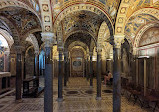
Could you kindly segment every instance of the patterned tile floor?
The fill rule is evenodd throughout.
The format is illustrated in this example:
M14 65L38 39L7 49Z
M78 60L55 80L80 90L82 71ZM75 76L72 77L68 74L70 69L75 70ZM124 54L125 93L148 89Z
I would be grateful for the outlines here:
M96 100L96 81L94 78L93 87L94 88L90 88L89 86L89 82L87 82L85 78L70 78L67 87L63 88L63 94L64 98L63 102L57 102L57 83L58 85L57 79L54 79L53 84L54 91L53 98L53 112L112 112L112 87L108 86L102 85L102 100ZM43 100L44 96L43 93L37 98L24 98L19 102L15 102L15 98L14 95L7 96L1 99L0 100L0 112L43 112L44 104ZM133 101L128 101L126 97L123 96L122 99L122 104L121 111L124 112L152 112L152 109L145 109L144 107L142 110L138 103L133 106ZM156 112L159 112L159 110L156 110ZM41 82L41 86L43 85Z

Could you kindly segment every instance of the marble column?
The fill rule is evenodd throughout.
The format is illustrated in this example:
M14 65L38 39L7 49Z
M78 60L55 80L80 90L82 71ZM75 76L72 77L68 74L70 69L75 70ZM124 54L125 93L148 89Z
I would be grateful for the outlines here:
M64 52L64 86L66 87L67 86L68 76L68 65L69 67L68 62L68 52Z
M50 32L44 32L42 33L41 34L43 43L44 41L45 49L45 68L44 73L45 81L44 96L44 112L53 112L53 68L52 53L52 48L54 40L54 38L53 40L54 34Z
M89 70L90 74L89 72L90 76L90 87L93 87L93 64L92 60L93 52L90 52L90 72Z
M121 44L124 39L124 36L115 35L114 38L113 53L113 62L114 60L113 65L113 112L121 112Z
M60 101L58 102L63 101L62 91L63 87L63 82L62 84L63 80L62 82L63 76L62 63L62 62L63 48L61 47L62 48L59 47L58 49L59 53L59 57L58 70L58 99L56 100Z
M21 90L22 86L22 53L23 47L21 46L17 46L15 47L17 52L16 57L16 100L21 100L22 96Z
M97 51L97 77L96 75L97 81L97 95L96 99L99 100L101 99L101 53L102 49L101 49Z

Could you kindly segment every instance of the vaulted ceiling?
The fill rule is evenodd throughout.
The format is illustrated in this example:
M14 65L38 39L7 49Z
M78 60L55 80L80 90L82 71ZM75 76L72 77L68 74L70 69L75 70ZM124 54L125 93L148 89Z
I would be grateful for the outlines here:
M25 34L29 31L37 28L41 28L40 22L36 16L30 11L27 10L23 8L13 7L7 7L9 8L4 8L0 10L0 16L2 16L6 18L14 25L21 36Z
M93 35L95 36L93 37L97 37L100 26L103 21L104 21L103 18L91 12L87 11L76 11L78 12L74 12L67 16L62 20L63 30L64 37L66 37L69 33L79 31L79 30L82 31L87 31L87 32L92 34Z

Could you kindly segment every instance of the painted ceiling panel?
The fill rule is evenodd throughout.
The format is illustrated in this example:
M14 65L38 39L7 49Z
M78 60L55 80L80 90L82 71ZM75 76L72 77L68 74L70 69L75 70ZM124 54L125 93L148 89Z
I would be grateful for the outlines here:
M52 7L54 14L53 12L55 18L60 12L59 10L61 10L61 11L66 7L71 6L71 5L79 3L84 4L89 4L94 5L98 7L108 13L114 22L115 22L115 19L118 8L120 1L121 0L50 0L52 1L52 5L53 9Z
M136 16L132 16L129 20L125 27L125 33L129 38L130 36L131 40L134 40L134 38L136 34L141 28L143 26L147 24L148 23L152 22L157 21L157 18L154 17L150 15L146 14L140 14Z
M5 8L1 10L0 11L0 15L5 17L11 21L15 26L21 35L22 35L31 30L36 28L40 28L40 26L41 28L40 23L37 17L31 12L25 9L16 7L7 7L9 8Z
M79 30L89 31L88 32L92 33L92 34L97 36L98 32L100 26L103 21L103 19L99 16L95 14L88 11L80 11L72 13L64 18L62 22L63 26L64 35L66 35L71 32Z

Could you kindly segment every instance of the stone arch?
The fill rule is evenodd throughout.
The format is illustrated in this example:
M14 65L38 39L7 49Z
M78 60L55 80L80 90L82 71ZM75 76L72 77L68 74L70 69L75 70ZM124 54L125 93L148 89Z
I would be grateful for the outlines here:
M71 48L70 51L70 53L73 49L81 49L83 52L84 56L88 55L87 54L86 48L85 50L82 46L75 46ZM84 58L86 58L85 56ZM77 48L77 47L78 47L79 48Z
M142 36L148 29L152 27L157 27L155 26L159 27L159 22L157 23L150 23L142 27L142 28L137 34L134 41L133 46L134 48L138 48L139 47L139 43Z
M12 34L10 35L13 37L14 41L14 45L19 45L20 41L19 34L16 28L15 27L7 18L0 16L0 20L1 19L8 25L10 29Z
M15 0L9 1L11 0L1 0L0 3L0 9L7 7L10 7L11 6L23 8L30 11L37 16L38 19L42 27L42 23L40 18L36 11L26 4L22 2Z
M109 29L108 28L108 27L105 21L104 20L100 27L98 35L97 48L97 49L100 48L102 49L103 47L103 42L104 42L109 39L110 35L110 32L105 30ZM108 33L108 34L107 35L107 33Z
M59 23L60 25L60 23L64 18L65 17L71 13L74 12L84 10L89 11L98 15L104 19L109 29L111 37L113 37L114 33L114 29L113 24L109 16L105 11L100 9L99 7L89 4L76 4L72 5L68 7L61 11L55 19L55 21L53 23L55 27L53 28L56 29L61 29L57 27L60 27Z
M36 29L34 29L28 32L24 35L24 39L23 37L22 40L26 40L26 39L29 35L34 33L37 32L41 32L42 30L38 28Z
M66 36L63 41L64 41L64 46L65 44L65 43L69 36L73 35L71 34L80 33L85 33L86 34L87 33L92 36L95 43L97 43L97 41L94 35L93 35L87 31L79 30L77 31L72 32L67 35Z
M89 50L88 46L84 43L79 41L75 41L73 42L68 46L68 50L69 50L75 46L80 46L84 49L86 50L84 51L89 51Z
M27 53L28 53L29 49L34 48L33 44L32 46L30 46L26 49L25 53L25 57Z
M157 18L159 18L159 10L154 8L146 8L140 9L135 12L129 17L127 17L127 14L130 13L129 10L128 10L131 4L131 1L129 0L122 0L121 4L118 11L118 15L116 20L115 29L115 35L122 35L124 34L125 26L127 22L131 16L135 16L135 15L143 13L142 14L146 13L144 14L149 14Z
M39 53L39 47L38 42L35 36L36 35L31 34L26 38L26 42L27 41L31 43L32 43L32 44L34 48L35 52Z

